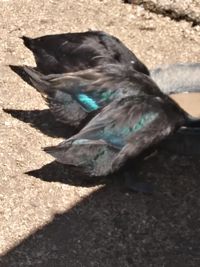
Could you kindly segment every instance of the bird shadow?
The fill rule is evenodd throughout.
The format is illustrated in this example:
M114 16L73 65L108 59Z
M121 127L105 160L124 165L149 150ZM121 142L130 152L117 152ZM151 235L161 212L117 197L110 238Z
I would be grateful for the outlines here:
M112 173L107 176L98 176L92 177L87 175L80 167L62 164L56 161L47 164L38 169L28 171L28 172L24 173L28 175L47 182L57 182L64 183L69 185L87 187L95 186L101 184L107 185L110 184L114 184L122 188L123 191L127 189L124 182L124 174L128 172L130 175L135 175L135 171L137 176L137 177L133 176L133 178L139 178L143 180L141 176L140 178L141 163L145 163L150 161L154 162L154 158L158 154L154 153L154 149L149 149L148 152L141 153L141 155L137 157L134 162L134 166L137 168L133 168L133 163L132 160L128 160L121 169L116 172ZM149 179L148 178L144 180L145 184ZM142 164L142 169L144 169L144 164ZM149 158L145 158L147 154Z
M19 119L19 120L24 122L30 124L30 126L37 129L41 132L48 136L55 137L68 138L77 132L77 130L76 129L58 121L55 118L48 109L42 110L25 110L7 109L3 109L3 111L9 114L13 117Z
M189 169L186 165L187 159L168 160L161 156L156 159L154 166L149 162L148 170L154 169L159 176L160 184L162 184L161 193L149 196L141 194L124 194L119 187L111 185L103 186L78 202L69 209L62 213L54 213L52 220L32 233L18 244L16 244L0 258L0 266L8 267L23 266L34 266L43 267L56 266L60 267L93 266L162 266L164 261L166 266L199 266L200 261L199 254L200 243L198 234L199 228L198 220L199 200L199 185L197 177L199 172L199 165L194 162L190 162L193 167ZM35 216L44 218L43 210L38 208L37 214L31 215L31 220ZM70 203L74 202L70 193L72 189L69 186L68 190ZM34 202L36 208L38 203Z
M25 174L47 182L58 182L70 185L77 186L86 187L90 187L102 184L107 185L114 185L118 187L123 191L129 190L125 187L124 180L124 172L128 172L133 175L136 174L132 165L130 166L131 161L125 164L122 170L108 176L100 177L89 177L76 167L64 165L55 161L53 161L37 169L28 171ZM191 165L197 164L199 157L188 157L174 154L163 150L159 148L149 156L145 158L141 156L136 163L134 161L135 166L137 166L137 175L139 179L143 182L152 184L153 188L153 192L161 189L162 185L160 178L162 176L161 169L166 174L172 177L174 173L182 174L183 167L189 169ZM140 167L138 169L138 163ZM158 165L163 167L158 167Z
M81 173L81 171L76 168L72 166L67 166L62 164L55 161L54 161L45 165L38 169L32 170L25 173L26 174L33 177L40 179L47 182L58 182L70 185L76 186L87 187L91 187L97 185L104 184L108 184L113 181L112 180L112 175L110 179L108 179L105 177L98 177L88 178L88 176Z
M49 136L54 137L68 138L76 132L75 128L58 121L55 118L52 114L49 109L41 110L26 110L6 109L6 108L2 110L9 114L13 117L31 125L32 127L37 129L43 133ZM29 77L23 69L23 66L15 65L9 65L9 67L27 83L30 85L32 85L31 81L30 81Z

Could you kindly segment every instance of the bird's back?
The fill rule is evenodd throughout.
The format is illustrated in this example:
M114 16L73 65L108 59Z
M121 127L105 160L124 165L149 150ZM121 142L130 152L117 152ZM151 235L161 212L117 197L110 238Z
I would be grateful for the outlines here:
M128 64L138 71L149 74L147 67L136 57L134 53L130 50L117 38L104 32L98 31L86 31L88 32L69 33L52 35L48 35L33 39L27 37L23 37L24 43L35 55L36 62L40 70L44 73L60 73L81 70L109 63L119 63Z

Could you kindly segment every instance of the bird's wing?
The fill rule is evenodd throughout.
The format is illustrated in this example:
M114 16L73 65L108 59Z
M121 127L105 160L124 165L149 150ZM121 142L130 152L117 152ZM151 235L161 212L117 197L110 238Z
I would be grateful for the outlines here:
M83 145L91 141L93 145L92 149L95 150L95 142L98 148L100 142L103 144L107 151L115 151L115 155L110 160L110 168L109 172L116 170L130 157L135 157L144 150L153 145L156 144L175 130L176 126L176 121L171 120L165 110L165 104L161 99L147 96L135 97L130 96L126 98L119 100L113 102L106 107L88 123L88 125L81 130L77 135L59 145L59 150L65 151L65 163L67 160L67 150L64 148L74 143L76 146L78 153L72 156L76 158L76 162L78 161L78 157L83 157L81 152L87 150L87 146L84 147L84 150L78 149L77 144ZM61 154L58 153L54 154L54 148L57 153L57 147L53 148L50 148L50 152L47 150L51 155L55 156L58 161L63 162L63 158L60 158Z
M135 70L149 75L149 72L146 66L136 57L134 53L125 46L118 38L101 31L88 31L86 32L79 32L59 34L42 36L34 39L24 36L22 37L25 46L29 48L34 53L37 65L41 72L48 74L53 73L60 73L76 71L86 69L107 63L120 63L132 66Z
M58 74L44 75L29 67L24 67L25 72L27 73L34 87L41 93L56 98L56 92L58 90L71 95L74 100L87 112L89 112L100 109L115 99L127 96L128 95L146 94L153 95L160 95L162 94L156 84L147 76L131 69L127 66L120 64L106 64L108 65L103 65L96 68L75 72L63 74Z
M173 120L173 117L170 118L167 113L165 107L166 103L162 99L153 97L146 96L134 97L132 96L113 102L95 117L89 123L75 138L82 139L80 138L91 139L103 139L109 146L117 148L119 152L113 163L113 169L115 169L122 165L127 158L136 156L148 147L158 143L176 129L176 120Z

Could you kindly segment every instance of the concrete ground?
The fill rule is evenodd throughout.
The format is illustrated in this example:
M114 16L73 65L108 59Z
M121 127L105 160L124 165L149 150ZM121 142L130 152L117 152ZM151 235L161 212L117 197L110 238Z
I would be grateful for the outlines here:
M71 171L52 161L52 158L42 151L41 147L56 144L71 134L71 130L54 121L39 94L9 69L8 64L24 64L35 65L32 55L23 45L20 36L25 35L32 37L48 34L72 31L83 31L89 29L98 29L106 31L120 38L143 61L151 68L163 64L179 62L200 62L200 31L198 26L192 27L192 23L182 20L178 22L144 10L140 7L123 4L120 0L66 0L33 0L0 0L1 27L0 60L0 102L1 110L0 115L1 131L0 150L0 267L25 267L29 266L46 267L108 267L112 266L161 267L195 267L200 266L200 204L199 191L200 187L199 158L192 158L162 153L144 163L141 175L151 181L157 189L155 195L147 195L127 193L116 180L107 184L84 184L80 177L75 177ZM184 96L178 100L192 113L199 115L199 96Z

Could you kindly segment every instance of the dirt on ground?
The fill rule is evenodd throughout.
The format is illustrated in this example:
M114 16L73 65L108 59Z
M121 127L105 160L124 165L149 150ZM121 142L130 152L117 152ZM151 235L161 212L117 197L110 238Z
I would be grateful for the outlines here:
M53 161L52 157L44 153L41 148L58 143L72 134L72 130L56 122L49 112L41 96L10 69L7 65L34 65L33 55L23 46L20 36L25 35L33 37L49 34L73 31L84 31L89 29L103 30L120 38L150 68L163 64L179 62L200 62L200 31L198 26L192 27L191 23L182 20L178 22L146 11L140 7L124 4L119 0L66 0L33 0L0 0L1 29L0 60L0 104L1 108L0 119L1 126L0 153L0 267L25 267L29 266L40 267L109 267L113 266L154 267L200 267L200 200L199 196L200 182L200 161L198 157L187 157L161 152L148 160L144 161L141 176L152 182L156 189L154 195L135 194L126 191L117 179L112 180L106 184L89 184L82 181L81 177L75 177L70 170ZM186 109L195 114L200 114L199 105L200 96L183 95L178 101L185 104Z

